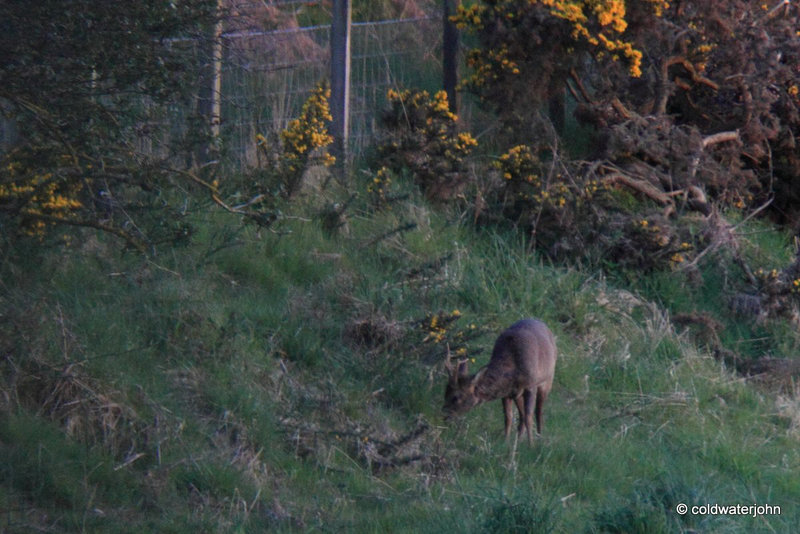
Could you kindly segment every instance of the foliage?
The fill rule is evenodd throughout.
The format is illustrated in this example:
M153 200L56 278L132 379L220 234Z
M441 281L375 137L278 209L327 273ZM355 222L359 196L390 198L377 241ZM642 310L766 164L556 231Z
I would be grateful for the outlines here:
M561 87L572 69L580 69L584 55L588 53L599 63L624 61L631 76L641 77L642 53L625 33L628 26L626 4L623 0L596 1L592 0L493 0L460 7L453 19L459 27L475 35L478 45L470 51L467 62L473 71L462 84L477 94L500 114L507 126L527 132L526 124L534 111ZM643 3L654 12L661 13L667 3L660 0L650 0Z
M317 207L293 201L281 232L267 232L211 210L162 211L180 195L166 187L189 182L237 214L235 178L204 171L165 174L153 183L151 166L141 171L152 191L126 181L125 209L159 207L151 212L195 229L192 242L155 258L117 254L109 236L99 233L38 255L0 255L0 428L2 522L9 533L36 530L118 532L167 531L535 531L550 532L791 531L798 523L800 412L796 384L799 350L800 260L790 235L740 212L710 209L701 185L719 202L751 202L759 191L737 191L716 172L729 164L734 179L745 168L758 183L764 169L727 149L745 139L677 121L680 94L688 107L711 86L698 76L665 83L666 112L648 114L645 86L657 80L657 51L642 56L643 75L631 82L630 65L607 57L608 71L581 70L569 83L592 80L581 103L607 141L598 161L570 161L557 145L521 135L481 169L472 137L460 134L443 97L405 91L393 98L379 171L366 174L367 196L331 189L318 192L339 225L350 209L348 232L327 232ZM520 316L542 317L558 336L559 362L547 410L547 434L532 447L503 441L498 406L481 406L454 424L442 424L439 411L446 352L485 364L497 333ZM117 160L59 162L62 150L41 159L61 172L43 172L24 145L4 167L4 202L30 202L14 212L19 231L38 233L37 221L81 216L92 196L66 186L67 168L109 173ZM275 141L275 161L267 166L288 191L297 191L304 167L325 156L324 95L319 88L306 116ZM483 210L475 206L475 220L502 224L473 226L454 208L441 210L416 196L394 197L391 190L410 172L430 198L443 198L436 172L466 174L467 164L476 166ZM782 516L679 517L675 504L735 503L742 499L784 507ZM629 3L622 38L641 45L649 24L663 19L646 3ZM603 78L615 77L631 90L623 103ZM704 4L680 2L661 15L682 16ZM571 22L544 11L576 43ZM668 66L672 76L687 67L682 61ZM110 225L125 222L113 206ZM295 163L297 175L276 175ZM754 304L755 313L733 303Z
M645 45L650 58L648 79L642 84L626 84L616 88L626 108L637 114L651 113L657 116L670 116L670 121L660 123L674 133L669 136L679 144L679 131L698 132L703 139L677 154L678 165L673 164L675 180L684 184L693 182L703 185L714 197L727 204L751 204L774 194L781 209L790 209L793 196L790 176L797 174L793 144L800 125L797 98L791 95L800 63L800 46L796 35L797 10L780 3L772 10L765 2L731 1L727 2L694 2L691 7L679 4L671 7L662 19L649 19L639 26L637 39ZM655 133L652 129L640 137L647 144ZM719 137L719 133L732 131L736 136Z
M186 189L190 180L173 170L176 159L191 157L198 143L206 143L208 131L189 114L187 129L159 146L158 123L168 106L191 108L202 58L192 43L203 43L216 19L216 2L205 0L182 2L149 2L121 5L80 0L75 2L4 2L0 8L0 103L4 117L17 125L18 137L13 148L0 157L0 222L9 236L17 232L42 235L47 229L65 225L94 227L119 235L131 245L143 249L146 243L165 238L184 225L166 208L154 219L146 215L155 206L184 201L170 198L179 182ZM157 150L141 149L150 142Z
M388 107L384 112L382 119L386 132L378 148L381 163L396 172L406 169L411 171L417 184L430 199L449 200L461 194L469 181L465 159L477 145L477 141L468 132L458 132L457 116L450 111L446 91L438 91L432 98L427 91L413 90L396 91L390 88L387 95Z
M614 163L622 173L635 180L634 193L651 186L670 195L697 186L712 200L723 205L754 208L767 199L774 199L775 215L792 222L798 197L794 178L799 170L795 140L800 132L797 79L800 62L796 7L779 1L774 7L760 1L692 2L549 2L544 1L485 1L461 9L455 20L478 39L469 59L472 69L464 84L498 112L511 146L537 138L535 118L542 103L568 88L576 102L575 117L596 130L595 156ZM625 60L625 70L616 59ZM658 202L669 204L668 196Z
M375 174L370 183L368 183L366 191L371 205L378 210L386 208L390 208L390 193L392 186L393 179L391 170L383 165Z
M516 205L527 204L523 209L527 211L537 211L544 209L557 212L564 209L568 201L576 202L572 191L564 180L564 175L560 173L550 176L543 172L543 165L533 153L530 147L526 145L517 145L499 157L495 165L500 171L504 180L506 196L512 198ZM588 196L596 190L596 185L588 184L584 191Z
M20 229L29 235L43 235L46 229L47 221L70 220L84 206L78 197L83 184L54 180L52 172L39 176L31 172L21 172L21 161L10 161L6 168L7 174L5 183L0 184L0 205L7 205L19 204L18 213Z
M328 125L332 119L329 106L330 88L328 82L323 82L313 90L304 104L299 117L290 121L286 129L280 132L280 149L276 155L272 153L273 148L263 134L257 134L256 139L259 150L259 155L265 161L269 171L277 174L281 183L282 194L288 198L296 194L302 184L303 176L310 166L317 164L327 167L335 164L335 158L325 148L334 142L328 130Z

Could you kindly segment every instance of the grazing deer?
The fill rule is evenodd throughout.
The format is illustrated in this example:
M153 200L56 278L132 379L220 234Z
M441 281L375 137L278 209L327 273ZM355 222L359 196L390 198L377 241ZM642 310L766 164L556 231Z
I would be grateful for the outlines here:
M556 361L556 348L553 334L543 322L535 319L523 319L513 324L498 337L489 363L473 375L469 375L467 360L460 360L456 367L451 363L449 349L445 365L450 374L445 394L445 420L464 413L480 403L500 398L503 402L506 439L510 435L512 420L512 401L516 403L520 419L518 429L519 436L525 429L529 442L533 441L531 426L535 401L535 410L537 434L541 435L543 424L543 405L551 389Z

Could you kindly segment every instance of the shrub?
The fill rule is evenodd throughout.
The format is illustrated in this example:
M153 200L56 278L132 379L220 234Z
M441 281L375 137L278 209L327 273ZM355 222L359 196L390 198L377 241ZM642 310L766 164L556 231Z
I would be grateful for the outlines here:
M263 134L257 134L256 139L259 151L259 159L266 163L267 170L277 175L282 195L287 198L294 196L301 187L304 174L311 165L319 164L328 167L335 163L335 157L327 151L327 147L333 143L333 138L328 131L328 125L332 119L329 106L330 90L328 83L324 82L316 87L303 105L300 117L291 121L286 129L280 132L280 148L277 154L273 153L274 147Z
M378 148L380 163L398 173L403 169L409 169L413 174L415 181L428 198L436 200L451 200L463 192L469 180L467 172L466 159L477 145L477 141L467 132L458 132L456 115L450 111L446 93L440 90L431 98L427 91L419 90L394 91L390 89L387 95L390 107L384 111L382 121L385 128L384 138Z

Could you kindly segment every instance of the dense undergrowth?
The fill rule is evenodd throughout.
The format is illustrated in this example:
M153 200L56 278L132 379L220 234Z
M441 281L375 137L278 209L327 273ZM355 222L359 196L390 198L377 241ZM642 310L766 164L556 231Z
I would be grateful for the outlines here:
M788 318L760 322L732 313L725 295L736 268L724 254L710 254L691 275L681 271L639 274L587 265L554 265L531 251L524 237L507 228L475 228L454 206L435 210L413 192L378 212L357 200L333 231L326 223L324 202L348 197L331 190L294 200L291 217L265 231L218 213L196 221L193 242L148 259L122 254L101 235L81 234L63 251L20 241L2 261L0 441L0 531L17 532L353 531L362 532L790 532L800 521L799 438L800 408L792 383L747 379L719 354L728 351L740 359L795 356L800 339ZM502 440L500 403L482 406L450 425L440 417L445 347L483 364L498 331L524 315L542 317L556 333L560 354L543 436L532 447ZM739 228L747 257L766 268L790 262L793 246L778 230L751 220ZM677 504L780 505L780 516L679 515Z

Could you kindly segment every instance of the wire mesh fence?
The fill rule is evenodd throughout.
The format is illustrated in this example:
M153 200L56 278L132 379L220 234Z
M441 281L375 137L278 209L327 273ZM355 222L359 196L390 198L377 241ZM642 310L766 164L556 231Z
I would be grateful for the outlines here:
M222 74L220 93L220 139L228 164L240 168L255 165L257 161L255 135L281 131L299 115L304 102L317 84L330 77L330 25L269 30L248 29L223 33ZM354 23L351 29L350 154L357 156L368 146L376 131L388 88L418 87L432 90L439 86L441 67L441 35L440 20L429 17ZM191 127L191 110L176 105L166 109L153 110L153 119L138 129L140 136L133 142L141 152L162 157L168 157L170 143L186 134ZM0 153L7 152L18 142L22 126L4 118L0 112ZM185 39L176 39L173 46L191 46L201 55L204 44ZM144 107L149 108L151 104L143 102Z
M330 75L330 25L270 31L250 31L224 34L221 109L222 140L232 163L243 167L256 164L255 134L281 131L291 119L296 118L311 90ZM430 17L353 24L351 31L350 151L357 155L367 147L378 126L379 116L389 88L423 87L439 80L441 39L439 24Z

